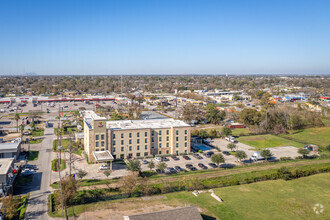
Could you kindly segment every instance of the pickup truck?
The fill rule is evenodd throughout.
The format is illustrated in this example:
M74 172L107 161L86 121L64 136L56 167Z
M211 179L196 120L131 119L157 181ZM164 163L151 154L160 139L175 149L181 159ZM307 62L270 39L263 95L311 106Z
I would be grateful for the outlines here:
M231 137L225 137L225 141L226 140L233 143L238 143L238 142L235 138L230 136Z
M251 162L252 161L264 160L265 158L261 156L261 152L254 152L252 156L250 158Z

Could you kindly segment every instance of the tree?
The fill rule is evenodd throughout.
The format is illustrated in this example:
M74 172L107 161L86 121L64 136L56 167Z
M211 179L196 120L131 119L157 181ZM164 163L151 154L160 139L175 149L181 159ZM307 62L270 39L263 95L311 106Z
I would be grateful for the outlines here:
M162 172L167 168L167 164L163 162L161 162L157 164L157 169L161 170Z
M216 138L217 136L217 131L215 129L211 129L209 132L209 136L213 138Z
M261 121L261 116L262 116L260 112L259 112L255 109L243 109L240 114L240 120L245 124L243 125L252 126L259 125L259 124Z
M264 150L259 154L267 160L273 156L273 155L270 150L266 149Z
M17 124L16 128L17 126L17 133L19 128L18 127L18 122L20 118L20 115L17 113L16 113L14 118L16 121L16 126Z
M191 121L196 120L197 120L198 116L198 111L197 107L193 104L191 103L186 104L183 108L183 110L182 117L183 115L183 120L189 123L191 123Z
M23 134L25 127L24 123L23 125L22 123L19 127L19 128L21 135L21 139L22 141Z
M87 174L87 172L83 170L79 169L81 170L78 170L78 172L76 174L78 178L82 180Z
M207 131L202 129L202 130L199 131L198 135L203 139L207 137L208 137L208 135Z
M111 116L111 120L123 120L123 117L120 115L116 113L113 113Z
M108 176L109 177L111 173L110 170L106 170L102 173L107 177L108 180Z
M215 104L208 104L206 108L206 118L208 121L209 122L213 124L217 124L225 118L226 113L224 111L220 111L217 109L216 108Z
M308 149L300 148L299 150L298 148L298 153L302 155L304 158L309 154L309 150Z
M220 163L224 163L225 161L225 160L222 154L214 154L211 156L211 160L212 162L217 164L218 167Z
M231 150L232 152L234 148L235 149L237 146L233 143L229 143L227 146L227 148Z
M5 213L6 218L11 219L13 219L17 214L17 210L19 207L20 200L19 197L13 197L12 195L6 196L8 197L3 198L2 203L2 207L1 209L2 213Z
M150 171L151 170L155 168L155 163L152 161L150 161L148 165L147 165L149 169L150 167Z
M236 151L235 156L238 160L239 158L240 163L242 161L240 160L247 158L247 156L246 152L242 151Z
M227 127L223 127L222 129L222 133L224 136L228 136L232 135L232 130L231 129Z
M138 185L138 175L133 173L133 174L126 176L125 176L119 180L118 185L119 185L119 189L125 194L129 197L133 194L135 190L137 185Z
M126 169L133 172L140 172L141 170L141 164L139 160L137 159L133 159L135 160L130 160L127 164Z
M65 207L71 205L73 201L76 196L77 192L77 185L75 180L73 180L70 176L66 176L68 177L62 179L61 182L62 191L63 195L63 206ZM56 204L59 206L61 203L60 189L56 191L57 196L54 198L58 198L56 200Z

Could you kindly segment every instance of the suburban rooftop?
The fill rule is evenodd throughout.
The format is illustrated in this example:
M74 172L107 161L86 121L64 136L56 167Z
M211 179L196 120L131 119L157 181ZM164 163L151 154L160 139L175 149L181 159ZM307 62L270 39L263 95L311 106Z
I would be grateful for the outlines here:
M14 159L12 158L1 158L0 161L0 174L6 174L12 163Z

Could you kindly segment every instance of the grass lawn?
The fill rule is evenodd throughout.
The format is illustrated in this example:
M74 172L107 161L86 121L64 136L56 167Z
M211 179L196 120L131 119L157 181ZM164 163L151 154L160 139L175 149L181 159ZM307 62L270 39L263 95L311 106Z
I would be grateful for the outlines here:
M266 135L262 135L244 136L240 137L237 139L238 141L248 145L256 148L257 149L267 148L274 147L287 146L302 147L305 145L304 144L296 142L296 141L289 140L278 136L268 134Z
M27 161L32 161L37 160L39 155L39 151L30 151L29 155L27 159L29 160Z
M61 142L63 149L61 150L67 150L69 146L70 140L68 139L62 139ZM54 140L53 143L53 150L54 152L58 152L59 151L57 147L57 140ZM75 149L77 150L74 151L72 152L81 156L83 151L83 149Z
M249 131L250 132L248 128L235 128L237 129L232 129L232 136L238 136L249 135Z
M34 140L30 140L30 144L38 144L42 142L42 139L38 139Z
M57 161L60 159L54 159L52 162L52 168L51 166L52 171L59 171L58 168ZM65 160L61 159L60 162L60 169L61 171L65 169L66 165Z
M158 207L161 205L165 205L173 207L184 207L185 205L196 206L202 210L202 214L208 216L218 219L315 219L327 219L330 215L330 181L328 181L330 177L330 173L325 173L288 181L281 180L267 181L249 184L214 189L215 194L219 196L224 202L220 203L211 197L209 192L200 194L196 197L190 192L179 192L166 194L160 198L154 197L156 199L144 200L140 198L135 198L115 200L104 202L100 202L84 205L80 205L68 208L68 214L72 216L73 212L77 214L87 211L101 212L109 209L109 213L117 214L118 211L122 216L125 211L135 210L140 211L147 207ZM312 209L317 203L323 205L323 213L317 215ZM59 210L55 215L60 216Z
M44 134L44 129L36 129L36 130L32 132L32 136L34 137L43 136Z
M330 127L320 127L316 128L311 128L302 130L298 130L291 134L279 135L282 137L288 138L288 139L299 142L305 144L314 144L325 147L326 146L330 144Z

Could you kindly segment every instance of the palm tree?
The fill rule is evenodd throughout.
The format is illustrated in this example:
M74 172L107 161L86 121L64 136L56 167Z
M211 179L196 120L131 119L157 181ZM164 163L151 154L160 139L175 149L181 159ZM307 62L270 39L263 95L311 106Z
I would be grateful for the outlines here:
M18 122L20 118L20 115L17 113L16 112L14 119L16 120L17 128L17 133L18 131Z
M22 140L23 134L25 127L24 123L23 125L22 123L19 127L21 134L21 142Z

